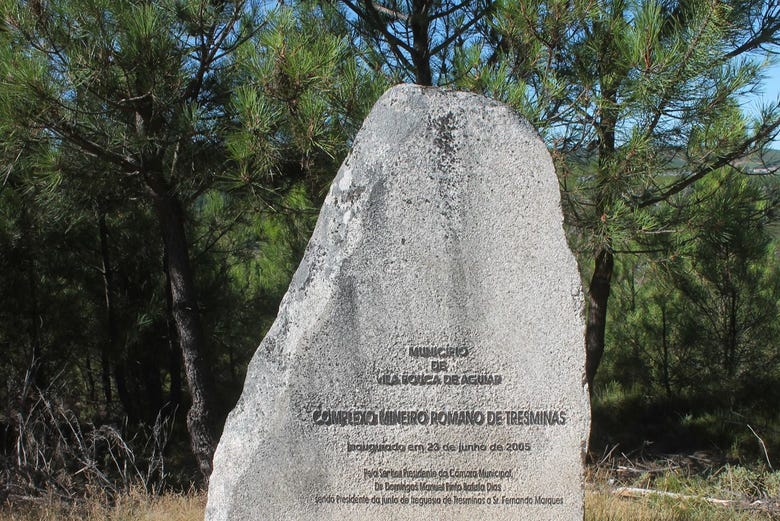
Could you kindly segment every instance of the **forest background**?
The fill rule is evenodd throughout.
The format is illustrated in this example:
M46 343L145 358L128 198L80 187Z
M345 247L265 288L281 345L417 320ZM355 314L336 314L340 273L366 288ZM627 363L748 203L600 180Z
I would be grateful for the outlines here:
M557 164L569 243L577 255L587 297L587 370L594 415L591 449L596 460L618 447L623 454L708 453L724 461L771 466L780 449L780 359L779 152L769 147L780 127L780 100L760 97L780 42L780 6L775 0L382 0L261 1L243 0L0 0L0 383L0 501L50 494L73 499L91 488L113 495L139 485L152 492L207 482L214 448L225 418L239 396L248 360L272 321L311 232L326 191L371 105L390 84L409 82L477 92L510 104L538 129Z

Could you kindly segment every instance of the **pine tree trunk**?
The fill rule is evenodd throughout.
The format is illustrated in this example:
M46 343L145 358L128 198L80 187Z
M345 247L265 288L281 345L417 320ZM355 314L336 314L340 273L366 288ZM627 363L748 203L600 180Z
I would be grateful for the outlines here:
M411 55L415 71L415 82L420 85L427 86L431 86L433 80L430 61L430 46L429 29L430 19L429 17L431 6L430 0L414 0L412 8L411 27L413 38L413 48Z
M113 368L114 379L116 384L117 395L124 411L127 416L128 423L133 425L138 422L139 414L136 405L138 400L134 400L127 386L126 369L124 358L124 354L120 354L118 359Z
M112 354L117 352L117 346L118 332L115 315L114 306L113 270L111 265L108 244L108 230L105 218L105 210L98 205L97 214L98 221L104 290L104 297L106 317L106 337L101 344L101 379L106 407L106 413L110 411L113 398L112 394L110 358Z
M171 291L170 271L168 266L167 251L163 257L163 265L166 282L166 323L168 339L168 366L170 377L170 383L168 399L168 404L166 408L166 416L171 416L181 404L182 399L181 364L180 350L178 347L178 335L176 329L176 325L173 314L173 305Z
M615 197L609 191L610 180L614 173L612 164L616 151L616 133L619 111L617 102L619 79L615 74L615 68L612 58L616 53L616 41L611 36L601 42L601 59L598 64L599 73L604 103L596 127L598 134L598 174L602 191L596 199L597 216L606 224L608 217L609 201ZM614 267L614 258L611 248L611 238L607 237L603 245L596 254L593 273L589 288L589 303L586 330L586 376L590 393L593 394L595 377L605 350L605 336L608 304ZM622 10L616 9L612 16L616 19L622 17Z
M173 316L180 347L192 405L187 415L187 423L193 453L204 477L207 481L212 469L212 461L215 445L212 430L211 411L212 395L202 356L205 344L197 301L195 283L190 261L184 226L184 216L179 202L174 195L170 194L162 182L158 182L150 186L157 216L161 228L166 255Z
M614 264L614 258L612 253L606 249L601 249L595 259L594 271L589 288L589 302L586 331L586 375L590 391L592 394L595 377L603 355L605 346L605 335L607 315L607 306L610 293Z

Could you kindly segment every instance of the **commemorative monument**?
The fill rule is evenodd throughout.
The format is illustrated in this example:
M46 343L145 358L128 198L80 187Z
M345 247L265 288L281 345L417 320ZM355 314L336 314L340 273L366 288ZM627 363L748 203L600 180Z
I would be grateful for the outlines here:
M280 307L277 319L250 363L242 397L229 417L216 453L206 512L206 521L520 520L581 521L583 517L583 459L589 427L589 401L584 376L584 335L581 286L575 262L564 237L557 179L548 152L534 130L507 106L473 94L404 85L389 90L375 105L331 187L302 262Z

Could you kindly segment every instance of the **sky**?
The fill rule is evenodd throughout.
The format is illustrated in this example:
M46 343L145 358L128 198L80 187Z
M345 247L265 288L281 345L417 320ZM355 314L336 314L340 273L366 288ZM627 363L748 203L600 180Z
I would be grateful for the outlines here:
M754 113L760 104L766 105L780 98L780 60L778 60L769 70L763 86L763 93L758 97L749 98L745 100L745 109ZM772 143L772 148L780 150L780 136Z
M772 68L772 72L767 85L767 94L772 93L773 97L769 99L777 99L780 95L780 61ZM780 149L780 135L773 143L773 148Z

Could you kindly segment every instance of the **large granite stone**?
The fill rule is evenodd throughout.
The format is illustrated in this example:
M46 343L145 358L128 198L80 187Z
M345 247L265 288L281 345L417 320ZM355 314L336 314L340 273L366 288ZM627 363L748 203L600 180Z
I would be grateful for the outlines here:
M589 406L584 376L584 342L581 286L575 263L564 237L557 180L546 148L532 128L508 107L477 95L404 85L389 90L373 108L329 192L304 258L281 305L277 319L251 361L241 399L229 417L216 453L206 513L207 521L482 520L581 520L583 516L583 457L589 426Z

